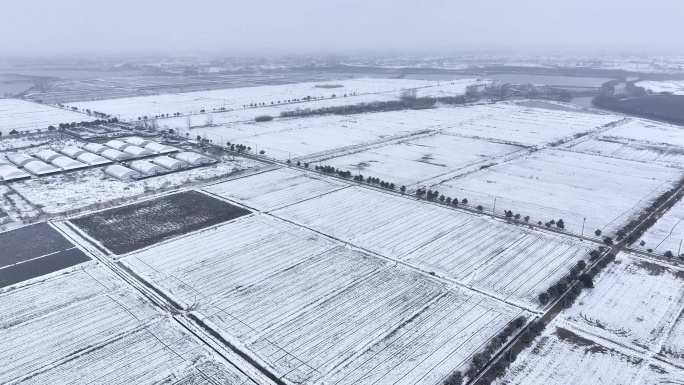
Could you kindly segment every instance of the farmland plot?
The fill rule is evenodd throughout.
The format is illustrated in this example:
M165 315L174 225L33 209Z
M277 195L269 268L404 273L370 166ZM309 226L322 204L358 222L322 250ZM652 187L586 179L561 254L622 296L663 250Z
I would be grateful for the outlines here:
M0 128L4 135L8 135L10 131L15 130L22 132L25 131L34 131L38 129L45 131L51 125L57 127L60 123L77 122L93 119L87 115L63 109L42 105L43 104L29 102L17 99L0 99Z
M252 113L251 117L270 111L260 111L272 109L318 108L316 100L308 102L290 103L285 106L278 106L279 102L286 103L287 100L313 98L331 99L327 104L319 106L343 105L374 101L398 100L402 88L418 88L422 91L425 86L425 96L442 93L453 95L463 94L467 85L483 83L470 80L455 80L453 85L445 82L405 79L360 78L322 82L310 82L202 91L174 94L169 94L72 103L80 109L89 109L121 116L127 120L139 117L179 112L185 115L199 112L200 110L211 111L223 108L230 110L244 109L245 105L266 103L263 108L249 108ZM330 98L334 93L336 98ZM351 96L354 92L358 96ZM370 99L366 95L373 95Z
M677 148L649 145L644 145L636 143L626 143L610 140L593 140L582 141L567 148L577 151L604 156L614 157L623 159L639 161L649 161L662 163L679 166L684 165L684 150Z
M642 376L641 380L636 382L637 385L652 385L659 384L680 385L684 384L684 370L681 369L681 365L679 368L674 366L665 364L657 361L652 361Z
M664 145L671 145L680 147L684 147L684 127L646 120L640 119L633 119L626 124L610 129L602 134L603 138L640 142L645 144Z
M196 315L228 339L236 339L276 373L291 382L314 384L325 382L329 376L335 376L335 383L354 383L362 373L380 375L372 370L376 364L384 364L388 376L399 378L410 372L404 383L438 383L440 378L466 360L521 311L466 289L453 290L425 275L417 274L382 260L348 248L299 227L265 215L245 217L225 225L171 241L125 257L122 262L183 306L192 306Z
M255 383L227 362L217 360L190 334L178 328L141 298L123 288L117 279L98 266L93 266L49 279L39 283L0 293L0 347L0 382L30 384L78 383L101 384L150 384L162 382L193 381L204 383L221 379L230 379L226 383L240 384Z
M62 133L45 133L17 136L10 136L4 133L0 140L0 153L15 152L33 153L43 149L58 148L69 146L77 146L85 144L85 142L74 139ZM2 155L0 155L0 160L4 160Z
M235 200L247 206L261 210L268 211L289 205L343 188L348 185L330 178L322 178L317 174L283 168L266 172L213 185L203 188L207 192L218 195L224 198Z
M656 93L668 92L674 95L684 95L684 81L679 80L661 81L646 80L644 81L640 81L635 84L638 87L642 87L647 90Z
M185 186L191 183L195 183L231 175L249 168L262 166L263 163L243 158L237 158L233 161L224 161L208 166L173 173L137 181L121 181L104 174L101 168L95 168L54 175L11 183L12 188L16 190L32 204L41 208L45 212L53 214L67 212L74 210L93 208L98 205L121 202L149 195L161 189Z
M599 229L608 234L613 232L675 184L682 178L682 171L658 165L559 150L548 149L433 186L446 196L466 197L472 204L480 204L490 211L496 197L498 210L506 209L531 217L532 222L564 219L566 230L579 233L586 217L585 234L590 234Z
M666 338L660 351L660 355L661 355L672 361L681 367L684 363L684 309L680 311L674 324L670 330ZM684 273L679 270L680 277L684 280Z
M382 180L392 182L398 186L405 185L409 186L422 181L447 174L451 174L472 165L480 164L524 149L521 147L447 135L435 135L418 139L414 139L391 144L326 160L323 163L344 170L351 170L355 175L358 171L363 175L378 177Z
M248 210L238 207L196 191L186 191L116 208L98 212L71 220L72 223L79 227L87 234L116 254L124 254L131 251L140 249L169 238L215 225L250 213Z
M594 131L610 123L620 120L620 116L612 115L603 115L580 112L571 112L518 106L513 104L500 103L494 105L469 107L481 110L485 113L483 117L451 126L445 129L445 133L449 133L467 137L495 140L515 144L533 146L551 143L563 139L571 138L575 134Z
M654 225L650 227L642 237L645 242L643 249L651 249L658 254L662 254L669 250L676 255L680 250L680 244L684 236L684 201L679 201L662 216L658 220ZM634 247L640 247L635 242Z
M533 347L525 349L511 366L504 377L493 383L499 385L537 385L596 384L621 385L630 384L639 376L639 372L643 363L642 359L633 356L628 352L617 350L611 346L575 331L556 326L552 322Z
M352 187L274 211L275 215L285 218L389 257L401 259L429 271L437 271L462 283L472 285L503 299L509 299L529 307L537 308L536 296L568 272L570 267L587 254L585 247L564 238L521 229L475 215L447 209L359 188Z
M595 285L594 289L584 291L574 306L565 310L564 318L578 329L638 350L648 349L658 351L660 341L668 332L675 319L684 307L684 272L652 262L629 256L625 256L602 273Z

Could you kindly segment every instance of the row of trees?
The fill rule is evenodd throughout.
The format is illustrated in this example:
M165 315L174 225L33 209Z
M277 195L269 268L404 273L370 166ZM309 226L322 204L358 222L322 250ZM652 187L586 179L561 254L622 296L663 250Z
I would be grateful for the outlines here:
M360 174L353 177L355 181L363 182L365 181L366 183L380 185L378 186L392 190L396 189L394 183L387 182L378 178L373 177L369 176L368 177L364 179L363 175ZM402 186L403 190L402 189L402 194L405 190L405 186Z
M415 193L418 198L425 196L427 200L431 201L438 200L443 203L456 206L459 204L459 200L456 198L447 197L437 191L427 190L424 188L418 188ZM468 204L468 200L465 198L460 202L463 204ZM482 211L481 206L477 206L479 210Z

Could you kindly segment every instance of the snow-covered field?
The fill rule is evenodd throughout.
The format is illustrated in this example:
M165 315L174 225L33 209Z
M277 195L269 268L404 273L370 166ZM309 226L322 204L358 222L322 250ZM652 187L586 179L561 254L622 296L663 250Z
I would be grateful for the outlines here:
M322 161L323 164L333 166L342 170L350 170L356 175L359 171L362 175L377 177L385 181L391 182L398 186L404 185L408 187L431 178L443 177L447 175L453 177L473 165L483 165L495 159L520 151L525 151L522 147L490 142L481 140L439 134L421 138L403 141Z
M59 384L74 383L103 384L211 383L219 380L223 383L256 384L230 364L215 356L191 334L178 326L141 297L124 288L122 282L96 264L15 289L0 291L0 353L0 382L14 384Z
M77 146L85 144L84 142L59 133L41 133L37 134L16 136L3 135L0 139L0 154L4 152L14 152L33 153L45 149L49 149L53 147L58 148L69 146ZM0 160L2 160L2 155L0 155Z
M645 80L647 81L638 81L635 85L643 88L654 93L659 93L666 92L671 93L674 95L684 95L684 81L679 80L661 81Z
M495 197L498 211L511 210L524 216L529 215L532 222L563 219L567 232L580 233L586 217L585 234L591 234L597 229L611 233L676 183L682 178L682 171L660 165L598 156L589 154L552 149L547 149L458 178L431 187L449 197L467 198L472 205L483 205L488 211L493 208Z
M126 257L123 262L183 306L191 307L198 316L228 339L242 346L276 373L291 382L308 384L321 383L370 383L378 381L396 384L437 384L455 368L461 368L464 362L513 318L521 314L521 310L465 289L452 288L428 276L346 247L342 244L267 215L243 217L231 223L168 242Z
M48 126L52 125L56 127L61 123L79 122L85 120L94 120L86 115L59 108L53 107L31 102L15 99L0 99L0 131L4 136L14 129L21 132L26 131L34 131L38 129L47 131Z
M603 138L634 141L646 144L665 145L684 147L684 127L640 119L633 119L629 122L601 133Z
M565 148L577 151L604 156L639 161L646 161L662 163L681 167L684 163L684 150L680 148L625 142L603 139L604 140L591 139L574 143Z
M684 364L684 310L683 308L678 315L676 320L663 343L661 349L660 354L670 360L682 367ZM679 271L679 276L681 281L684 281L684 272Z
M447 126L444 132L467 137L489 139L510 143L533 146L550 143L569 138L576 134L593 131L612 122L619 121L621 117L614 115L607 115L579 112L572 112L520 106L503 102L491 105L459 107L450 110L458 114L459 110L467 114L479 116L474 119Z
M308 173L301 171L284 168L269 171L212 185L204 188L207 192L236 201L250 207L264 211L268 211L286 206L346 187L347 184L328 178L321 177L320 174L312 172Z
M571 266L586 255L587 250L579 244L564 238L546 235L475 215L453 210L356 187L351 187L273 211L275 215L389 257L401 259L429 271L434 271L468 285L474 286L499 298L508 300L530 308L538 308L536 300L539 293L566 274Z
M261 163L243 158L236 158L236 161L227 161L204 167L192 169L138 181L124 182L108 176L99 168L90 169L11 183L11 186L32 204L42 208L46 213L59 213L94 205L140 196L146 193L151 194L155 191L162 188L182 187L188 184L216 177L227 176L237 171L260 166Z
M569 330L552 322L531 347L524 350L510 367L504 377L493 383L499 385L540 385L596 384L615 385L623 385L632 384L638 377L642 368L642 359L632 356L629 351L618 350L612 345L605 346L601 341L573 330Z
M633 244L632 247L639 247L643 249L651 249L658 254L662 254L667 251L671 251L676 255L680 250L680 243L684 237L684 201L679 201L662 216L657 221L653 226L651 226L641 238L645 243L644 247L638 246L638 243ZM684 251L684 247L681 249Z
M184 115L199 113L202 109L211 114L223 107L229 110L242 110L245 114L234 111L216 114L215 118L218 122L251 119L258 115L267 114L278 116L281 111L293 110L297 108L318 108L378 101L398 100L402 89L418 88L418 97L429 96L453 96L465 93L467 85L486 84L490 81L478 82L473 79L467 79L448 81L437 81L402 79L359 78L322 82L310 82L205 91L104 100L70 103L80 109L88 109L107 113L128 120L136 119L145 116L151 117L179 112ZM177 123L179 127L185 125L184 117L160 120L160 125L169 125L172 129ZM309 96L314 99L308 102L286 103L289 99L305 99ZM244 106L265 103L263 107L253 108ZM196 116L198 120L203 120L203 116ZM343 87L324 88L338 85ZM335 98L330 97L335 94Z
M684 271L647 260L620 253L617 261L602 273L596 280L594 289L584 291L575 305L565 311L561 318L573 324L575 328L584 332L631 348L638 351L659 351L663 338L667 336L676 318L684 308Z

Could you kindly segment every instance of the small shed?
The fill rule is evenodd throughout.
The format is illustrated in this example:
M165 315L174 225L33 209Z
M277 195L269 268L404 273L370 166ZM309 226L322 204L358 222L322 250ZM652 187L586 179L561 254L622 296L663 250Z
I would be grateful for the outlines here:
M63 156L53 150L45 149L47 150L42 150L37 152L34 156L44 161L45 162L50 162L54 159L61 156Z
M107 164L111 163L112 161L98 155L89 152L85 152L76 158L78 161L91 166Z
M120 165L111 165L103 171L108 175L123 181L131 180L141 176L142 175L138 172Z
M212 163L213 161L212 159L197 153L191 152L182 152L175 155L175 159L177 159L189 164L189 165L196 166Z
M30 174L23 171L12 165L6 164L0 164L0 180L7 181L17 180L22 179L30 178Z
M120 151L122 151L127 147L131 146L131 144L126 143L119 140L111 140L104 144L106 146L113 149Z
M182 161L166 156L160 156L151 160L151 162L167 169L177 171L188 167L188 164Z
M151 151L137 146L132 145L126 148L122 151L132 156L137 157L141 157L154 155L155 154Z
M168 170L160 166L147 161L142 160L138 160L132 162L129 166L130 168L139 172L146 175L155 175L164 173Z
M18 167L24 167L27 163L31 162L36 161L36 158L34 158L26 154L20 153L15 153L7 156L7 157L10 162L14 164Z
M87 151L97 155L101 155L101 153L105 151L110 148L109 147L96 143L89 143L82 148Z
M151 141L143 138L137 137L132 137L125 139L126 143L137 146L141 147L145 147L147 144L151 143Z
M51 164L64 170L70 170L87 167L88 165L72 159L66 156L60 155L59 157L52 159Z
M78 158L81 154L86 153L86 150L73 146L69 146L62 148L59 152L62 154L74 159Z
M131 155L112 149L108 149L99 154L103 157L113 161L122 161L126 160L131 159Z
M47 164L41 161L35 160L25 164L23 168L27 171L35 175L40 176L58 172L62 171L57 168Z
M177 148L160 144L161 143L151 142L144 146L145 148L158 154L170 153L179 151Z

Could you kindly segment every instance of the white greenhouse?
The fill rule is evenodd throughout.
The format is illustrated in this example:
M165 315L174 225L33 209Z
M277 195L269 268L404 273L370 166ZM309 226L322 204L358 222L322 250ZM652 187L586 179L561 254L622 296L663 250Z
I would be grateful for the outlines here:
M73 146L69 146L62 148L59 152L62 154L74 159L78 158L81 154L85 153L87 152L83 149Z
M47 164L41 161L35 160L25 164L23 169L33 174L38 176L45 175L53 173L60 172L61 170L57 168Z
M90 166L108 164L112 162L112 161L98 155L92 154L94 153L85 152L77 157L77 160L80 162L90 165Z
M122 161L127 160L131 158L131 155L112 149L108 149L99 154L103 157L113 161Z
M126 143L137 146L141 147L145 147L147 144L151 143L151 141L143 138L137 137L132 137L125 139Z
M0 180L7 181L30 178L30 174L23 171L12 165L6 164L0 164Z
M174 171L183 169L189 167L185 162L166 156L160 156L151 160L151 162L158 165L170 170L174 170Z
M103 152L110 148L103 145L96 143L89 143L83 147L83 149L94 154L99 155Z
M135 171L120 165L111 165L103 171L108 175L123 181L131 180L141 176L139 172Z
M61 155L59 157L52 159L50 163L55 166L60 168L63 170L70 170L87 167L88 165L72 159L66 156Z
M153 142L151 142L144 146L145 148L158 154L175 152L179 150L178 149L174 147L163 145L159 143Z
M155 154L151 151L137 146L132 145L126 148L122 151L132 156L137 157L141 157L154 155Z
M31 162L36 161L36 158L34 158L26 154L19 153L15 153L7 156L8 160L14 164L19 167L24 167L27 163Z
M155 175L164 173L168 170L160 166L143 160L139 160L137 161L133 161L129 166L130 168L139 172L146 175Z
M120 151L122 151L127 147L128 147L132 145L118 140L111 140L104 144L110 148Z
M53 150L45 149L47 150L42 150L37 152L34 156L45 162L50 162L54 159L61 156L63 156Z
M191 152L182 152L175 155L175 158L191 165L194 166L202 165L212 163L213 161L212 159L197 153Z

